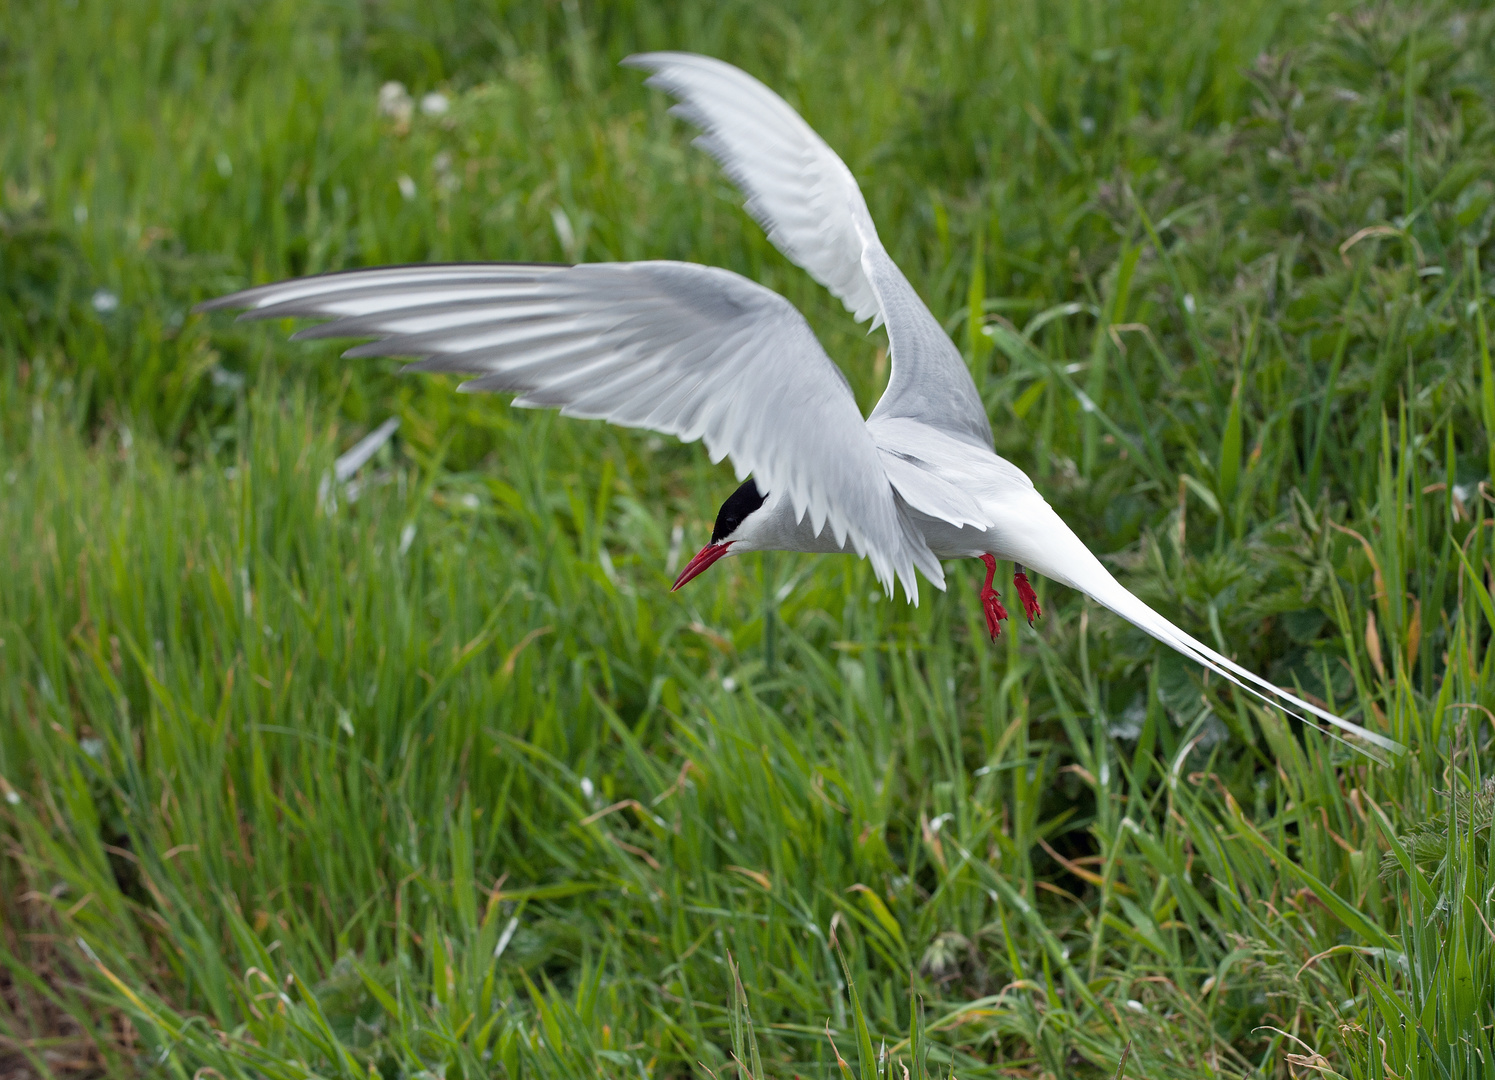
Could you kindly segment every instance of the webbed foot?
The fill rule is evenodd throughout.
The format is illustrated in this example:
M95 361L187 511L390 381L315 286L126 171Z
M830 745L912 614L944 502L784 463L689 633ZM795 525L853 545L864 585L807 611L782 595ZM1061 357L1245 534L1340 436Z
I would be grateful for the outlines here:
M1000 621L1010 617L1001 602L999 594L991 587L996 570L996 562L994 556L984 555L980 557L987 567L987 575L980 596L990 636L994 642L1000 634Z
M1022 567L1017 565L1014 577L1014 584L1016 588L1026 616L1031 626L1036 618L1041 617L1042 611L1035 593Z

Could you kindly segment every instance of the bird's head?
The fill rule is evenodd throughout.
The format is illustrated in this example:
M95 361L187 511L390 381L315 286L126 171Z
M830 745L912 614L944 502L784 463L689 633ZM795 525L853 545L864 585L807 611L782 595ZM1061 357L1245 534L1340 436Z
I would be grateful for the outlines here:
M724 556L755 549L754 536L765 498L759 491L752 478L741 484L722 505L718 513L710 542L699 551L683 569L673 586L672 591L678 590Z

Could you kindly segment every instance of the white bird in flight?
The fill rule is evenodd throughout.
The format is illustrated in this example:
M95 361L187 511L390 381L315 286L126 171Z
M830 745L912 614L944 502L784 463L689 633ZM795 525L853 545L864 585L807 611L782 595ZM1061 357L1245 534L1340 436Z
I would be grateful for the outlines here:
M730 456L742 485L721 506L711 537L674 582L676 590L723 557L751 551L852 552L867 559L890 596L897 578L911 603L919 601L916 568L937 588L945 588L941 559L978 558L988 570L979 596L993 640L1007 614L992 584L998 560L1013 562L1016 594L1030 623L1042 613L1024 567L1078 590L1162 642L1255 696L1301 716L1305 712L1380 748L1400 753L1400 745L1271 684L1177 628L1118 583L1047 503L1023 471L994 453L988 416L961 354L882 246L857 182L841 159L784 100L755 78L720 60L683 52L632 55L622 63L651 72L647 82L679 99L672 111L703 131L695 142L715 158L747 197L745 206L778 249L830 290L857 319L886 327L893 362L888 387L865 420L843 375L824 351L803 316L783 296L725 269L672 261L562 265L476 263L393 267L334 273L256 287L200 305L200 309L245 308L242 318L319 317L331 320L300 331L296 338L368 337L344 356L416 356L405 370L471 373L461 391L509 391L516 406L557 408L566 416L600 419L704 442L713 462Z

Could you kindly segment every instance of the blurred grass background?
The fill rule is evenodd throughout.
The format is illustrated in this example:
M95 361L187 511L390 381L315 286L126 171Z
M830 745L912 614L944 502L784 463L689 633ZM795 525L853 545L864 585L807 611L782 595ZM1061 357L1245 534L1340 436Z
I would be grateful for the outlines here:
M336 1077L645 1077L751 1075L1113 1076L1164 1076L1473 1077L1495 1068L1491 537L1495 402L1484 302L1495 208L1495 13L1469 4L1342 5L1292 0L713 5L310 0L35 0L0 12L0 734L0 1059L7 1076ZM194 302L255 281L389 261L681 259L725 265L782 291L805 311L869 408L887 375L882 346L767 244L730 187L620 57L657 47L699 50L736 62L786 94L858 175L887 246L965 351L1008 455L1127 584L1193 633L1411 748L1384 764L1265 713L1074 594L1040 585L1046 618L986 642L974 562L917 610L882 597L864 563L785 556L732 560L672 597L669 570L703 541L733 478L693 447L452 394L452 385L188 311ZM391 415L403 426L350 491L319 493L334 456Z

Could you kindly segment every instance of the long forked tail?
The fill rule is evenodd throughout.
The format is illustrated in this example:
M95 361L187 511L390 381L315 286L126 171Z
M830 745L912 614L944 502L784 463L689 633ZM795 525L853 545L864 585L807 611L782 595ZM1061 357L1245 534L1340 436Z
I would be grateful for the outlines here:
M1306 713L1346 733L1396 755L1404 753L1406 748L1392 739L1344 719L1273 684L1228 659L1177 627L1120 584L1055 514L1051 522L1058 525L1047 532L1043 549L1024 561L1030 568L1079 590L1160 641L1261 700L1307 721Z
M1114 589L1085 590L1094 599L1157 639L1256 697L1305 719L1297 710L1308 713L1355 737L1395 754L1405 753L1405 747L1383 735L1346 720L1271 683L1206 646L1156 612L1112 578L1110 582Z

